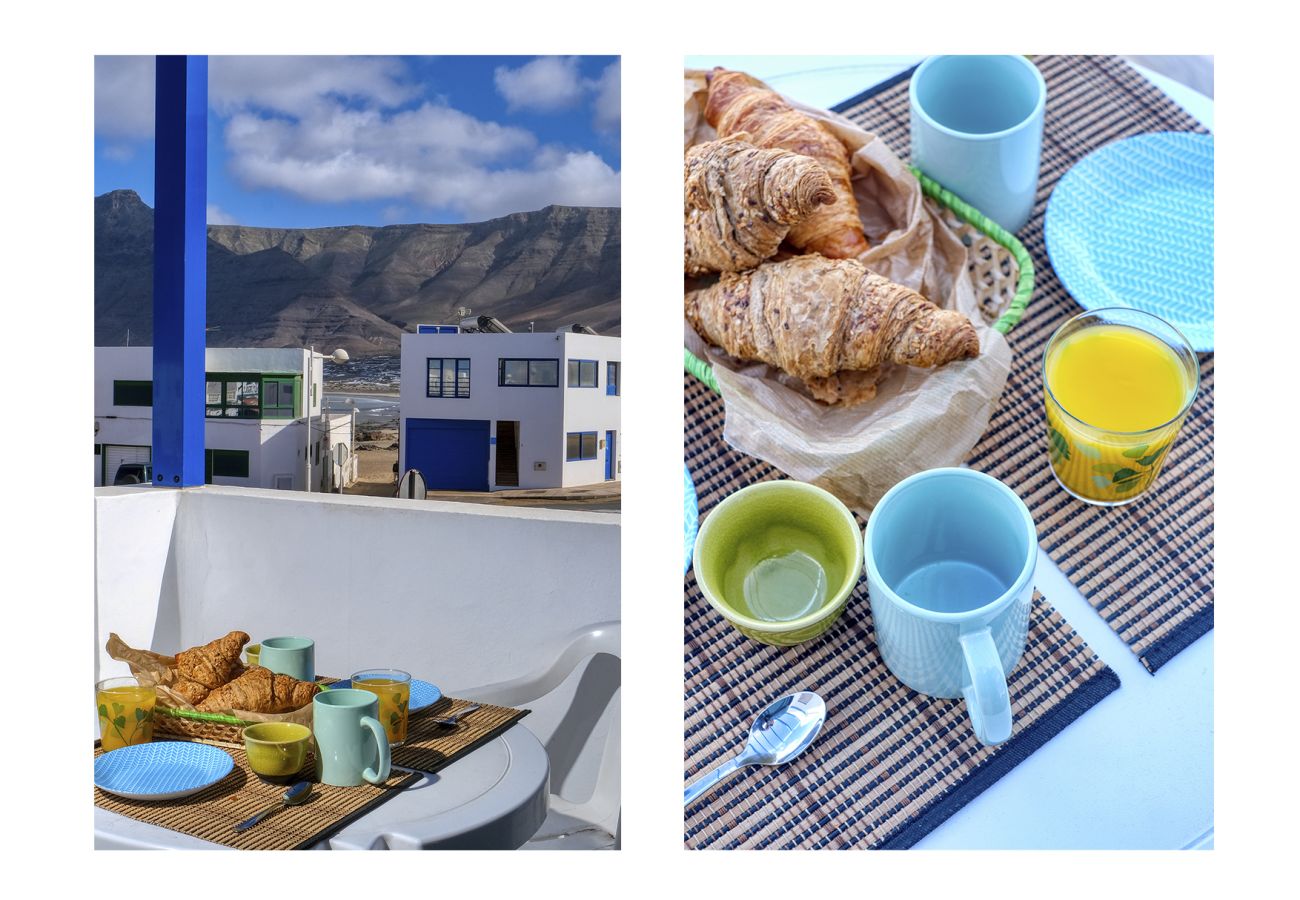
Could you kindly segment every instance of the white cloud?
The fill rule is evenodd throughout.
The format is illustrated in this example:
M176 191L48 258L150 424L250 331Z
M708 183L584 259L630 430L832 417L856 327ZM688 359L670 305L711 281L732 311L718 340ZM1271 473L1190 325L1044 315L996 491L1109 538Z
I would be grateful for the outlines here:
M221 56L210 58L209 94L211 106L222 115L253 108L298 116L305 115L336 98L393 109L413 99L419 92L417 85L402 83L405 68L400 60L393 58L285 56Z
M594 102L594 125L604 131L618 131L621 120L621 61L615 61L608 66L594 84L596 95Z
M494 74L497 90L506 100L509 111L526 109L544 112L551 112L571 107L584 97L585 87L579 71L579 59L575 57L540 57L518 68L497 67Z
M95 133L100 136L120 140L152 139L154 119L154 58L150 56L96 56L95 61Z
M234 218L215 204L207 204L206 209L206 218L207 224L214 225L231 225L238 224Z
M107 159L115 162L124 163L130 161L135 156L135 147L128 143L114 143L103 146L102 155Z

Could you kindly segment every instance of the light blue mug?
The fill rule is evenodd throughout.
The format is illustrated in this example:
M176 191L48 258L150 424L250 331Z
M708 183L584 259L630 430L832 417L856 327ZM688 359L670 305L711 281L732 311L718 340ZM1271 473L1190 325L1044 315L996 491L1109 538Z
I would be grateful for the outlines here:
M889 490L872 511L865 533L864 558L877 642L888 669L909 688L937 698L964 698L977 737L983 744L994 745L1011 737L1012 717L1006 678L1024 654L1038 548L1036 530L1028 508L1010 488L990 476L964 468L939 468L912 475Z
M276 637L262 640L258 664L273 672L288 675L301 681L315 681L314 660L314 641L308 638L294 637Z
M388 779L391 769L390 746L383 726L378 720L378 697L371 692L354 689L324 690L313 698L313 731L317 746L318 777L322 783L338 786L358 786L365 782L380 784Z
M912 162L927 175L1009 231L1016 232L1028 222L1036 197L1047 91L1044 78L1032 62L1022 56L971 56L937 56L926 59L913 74L909 87Z

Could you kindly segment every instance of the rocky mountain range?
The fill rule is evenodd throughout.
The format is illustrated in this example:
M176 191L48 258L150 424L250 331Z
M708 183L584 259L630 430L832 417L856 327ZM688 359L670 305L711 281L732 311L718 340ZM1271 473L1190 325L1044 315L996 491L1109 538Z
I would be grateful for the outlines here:
M460 307L496 317L514 330L548 331L574 323L585 323L604 335L620 332L620 209L552 206L473 224L421 224L284 229L209 224L207 320L209 346L345 348L353 356L397 353L401 333L420 323L451 323ZM95 339L100 346L140 344L152 341L153 212L133 190L117 190L95 197Z

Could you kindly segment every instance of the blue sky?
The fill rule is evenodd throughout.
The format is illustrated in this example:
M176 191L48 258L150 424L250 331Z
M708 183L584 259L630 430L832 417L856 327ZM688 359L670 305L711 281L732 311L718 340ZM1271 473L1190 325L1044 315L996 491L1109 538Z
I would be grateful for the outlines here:
M620 174L619 57L213 57L209 59L208 222L276 227L478 221L552 204L618 206ZM153 206L153 57L97 57L95 80L95 194L131 187Z

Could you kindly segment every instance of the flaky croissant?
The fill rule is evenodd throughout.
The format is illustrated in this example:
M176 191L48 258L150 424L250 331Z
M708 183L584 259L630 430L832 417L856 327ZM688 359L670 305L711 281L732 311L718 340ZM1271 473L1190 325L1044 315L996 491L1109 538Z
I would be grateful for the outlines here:
M201 710L214 712L232 710L265 713L284 713L298 709L310 702L320 690L319 685L311 682L303 682L286 675L273 673L264 667L252 666L236 679L214 690L196 707Z
M688 149L684 161L684 271L689 275L749 269L775 255L791 226L803 221L821 207L837 200L829 175L816 160L781 149L760 149L749 143L744 133L727 138L698 144Z
M190 648L176 655L178 680L193 682L210 690L225 684L242 671L243 667L240 657L243 647L250 639L249 635L241 631L233 631L202 646Z
M709 91L704 117L721 138L747 132L751 143L759 147L784 149L814 159L827 170L836 194L836 203L823 207L790 229L788 240L798 249L834 258L854 258L866 251L869 246L863 230L852 188L849 152L831 130L816 119L797 110L779 95L745 73L716 68L709 74Z
M850 404L872 398L879 367L889 363L929 367L979 355L979 340L972 324L959 312L938 308L917 292L879 276L855 260L831 260L814 254L776 262L767 262L748 272L722 275L717 284L685 294L685 316L701 337L737 358L764 362L800 379L817 400Z

